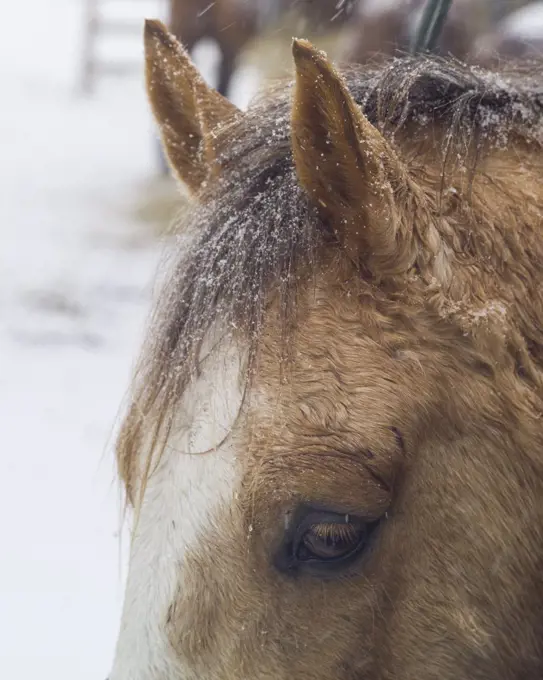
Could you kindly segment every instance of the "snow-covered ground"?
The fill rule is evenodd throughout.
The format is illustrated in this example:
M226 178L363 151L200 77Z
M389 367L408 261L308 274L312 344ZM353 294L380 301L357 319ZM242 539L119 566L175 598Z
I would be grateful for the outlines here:
M2 5L0 140L0 457L0 678L8 680L105 680L111 661L120 617L127 541L119 542L120 502L115 478L111 434L141 339L160 247L145 226L133 218L133 203L156 168L151 125L139 70L127 79L104 78L91 98L77 93L84 0L7 0ZM137 37L123 49L136 63L141 62L141 40ZM137 12L157 14L160 3L148 1Z

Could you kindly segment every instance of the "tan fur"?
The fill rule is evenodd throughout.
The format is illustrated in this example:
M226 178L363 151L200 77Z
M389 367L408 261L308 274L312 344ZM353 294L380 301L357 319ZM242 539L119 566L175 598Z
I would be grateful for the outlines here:
M535 448L543 444L538 418L532 410L530 394L505 365L491 378L483 364L489 355L479 355L460 331L432 319L427 308L390 302L352 277L352 270L335 260L301 307L304 319L293 341L297 359L286 386L277 379L277 318L271 317L254 388L272 396L263 408L260 400L251 417L243 462L245 483L235 508L223 508L216 518L217 527L187 560L189 579L184 595L173 603L168 628L172 646L204 678L262 678L321 680L332 678L473 678L512 678L536 680L541 669L540 644L535 635L540 630L543 466ZM276 573L270 563L281 536L284 513L303 501L370 518L385 517L378 550L344 576L323 582L309 577L294 579ZM403 446L393 437L391 423L403 433ZM516 422L516 433L505 424Z
M539 680L543 675L543 144L525 118L508 133L506 145L490 137L466 152L466 137L450 138L447 128L414 119L393 134L370 123L351 95L347 83L311 45L299 41L293 46L297 72L290 121L294 179L287 171L289 195L271 194L272 174L239 192L239 241L216 241L210 227L197 254L208 264L220 243L219 273L229 253L235 266L253 241L242 241L250 225L241 221L246 204L249 218L260 219L258 197L268 191L267 217L295 202L310 204L293 230L319 214L315 259L293 265L296 313L286 326L279 281L270 282L250 375L244 412L233 431L242 481L231 505L217 508L213 521L179 567L185 582L164 618L164 632L191 680ZM120 468L127 482L140 454L141 432L152 431L162 410L174 409L192 374L187 367L183 382L164 377L165 369L184 371L200 346L193 338L171 341L181 324L187 334L205 327L193 313L217 309L188 301L179 312L179 290L174 284L165 290L162 325L152 327L153 341L119 445ZM373 548L343 571L323 578L303 572L289 575L276 567L275 557L284 540L286 523L302 503L381 522ZM252 181L259 164L250 165L251 145L241 157L224 142L221 176L201 194L201 219L215 220L223 184ZM255 323L244 324L243 310L226 298L239 317L235 337L253 338ZM258 106L241 124L262 124ZM283 362L282 343L288 330L288 361ZM443 164L443 149L454 161ZM413 68L432 68L424 61Z

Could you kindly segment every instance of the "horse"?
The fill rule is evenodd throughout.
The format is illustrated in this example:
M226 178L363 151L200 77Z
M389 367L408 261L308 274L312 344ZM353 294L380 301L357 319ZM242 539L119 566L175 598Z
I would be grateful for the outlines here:
M269 26L275 27L274 34L282 28L281 23L289 25L302 23L304 31L308 29L318 34L332 30L344 24L355 9L355 0L340 0L333 2L329 0L218 0L212 2L206 0L171 0L170 28L172 32L191 54L197 43L206 38L215 41L219 48L221 55L216 89L225 96L229 94L231 82L237 67L240 56L256 37L260 35Z
M160 270L161 284L118 436L117 462L133 522L129 569L119 636L110 680L435 680L539 680L543 675L543 95L542 70L495 73L438 58L408 56L387 63L338 69L307 40L293 41L294 80L272 84L243 113L204 82L186 52L161 23L149 20L144 27L148 94L172 169L193 196Z

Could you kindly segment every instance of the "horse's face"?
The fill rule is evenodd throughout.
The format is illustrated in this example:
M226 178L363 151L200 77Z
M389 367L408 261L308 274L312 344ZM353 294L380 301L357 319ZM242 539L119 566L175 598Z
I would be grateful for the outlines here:
M532 387L494 363L497 344L491 326L504 323L503 308L494 302L477 311L490 331L477 344L454 317L477 312L432 306L452 272L430 223L420 240L433 250L431 259L421 254L409 233L410 221L391 203L393 195L408 191L421 219L430 214L426 192L414 185L390 147L360 113L342 82L322 56L299 42L295 50L297 76L292 123L292 148L298 181L332 222L341 247L324 254L316 274L298 291L296 324L283 362L281 313L273 297L267 306L249 388L242 378L247 350L239 337L207 345L210 350L198 376L185 390L159 464L147 477L133 543L124 614L112 680L387 679L521 680L540 678L543 671L543 591L543 476L539 451L543 442ZM198 188L215 149L204 137L210 111L231 115L227 105L193 79L190 65L155 23L147 31L152 98L172 163L187 185ZM185 110L200 106L198 121L172 118L174 73ZM364 229L352 226L353 205L363 194ZM404 272L427 264L431 282ZM157 78L170 59L169 78ZM167 102L169 119L163 122L161 107ZM362 259L365 276L352 264ZM182 90L187 72L191 89ZM202 147L192 144L196 132Z

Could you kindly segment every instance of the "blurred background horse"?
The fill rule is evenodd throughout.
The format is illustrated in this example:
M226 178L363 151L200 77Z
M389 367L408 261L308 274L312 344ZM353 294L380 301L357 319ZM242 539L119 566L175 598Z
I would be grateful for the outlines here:
M277 40L288 35L289 41L294 31L321 37L331 34L336 36L355 11L356 3L351 0L332 1L328 0L214 0L171 0L170 29L191 54L198 43L205 39L214 40L220 50L221 58L215 85L220 94L228 95L232 78L240 57L246 48L258 38L258 49L262 49L262 39L271 35Z

